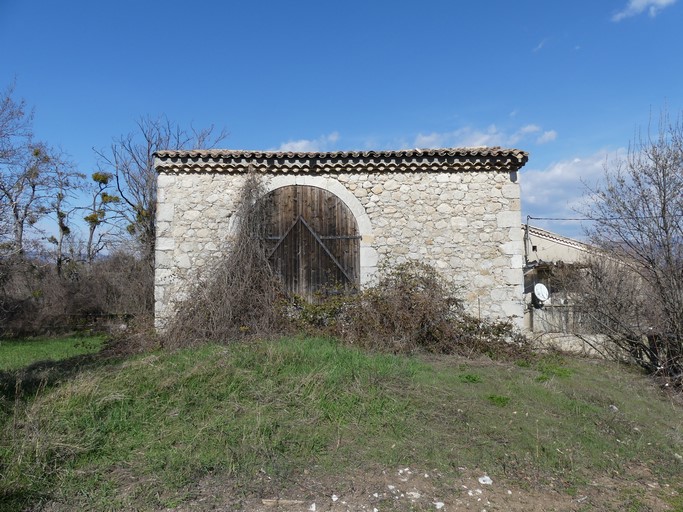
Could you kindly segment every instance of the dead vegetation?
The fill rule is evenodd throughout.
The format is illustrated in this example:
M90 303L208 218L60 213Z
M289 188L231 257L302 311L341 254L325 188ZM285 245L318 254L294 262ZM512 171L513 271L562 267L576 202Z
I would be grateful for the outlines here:
M372 350L405 354L419 352L462 355L485 354L494 357L507 356L524 358L531 356L531 348L527 340L508 322L496 322L478 319L466 312L457 287L430 265L415 260L383 267L377 282L356 294L337 297L333 295L321 304L301 304L298 319L350 344Z
M165 336L164 346L172 349L208 341L228 341L255 336L266 337L283 332L284 326L279 304L283 292L280 282L269 265L263 242L264 211L258 199L265 194L262 184L255 174L249 174L242 188L241 199L235 221L235 231L223 258L213 264L198 277L196 286L181 305Z
M117 252L87 265L73 261L64 263L59 274L55 266L40 258L14 258L0 259L0 335L6 337L20 337L80 331L103 331L125 323L149 323L153 309L153 277L151 268L134 255L126 252Z

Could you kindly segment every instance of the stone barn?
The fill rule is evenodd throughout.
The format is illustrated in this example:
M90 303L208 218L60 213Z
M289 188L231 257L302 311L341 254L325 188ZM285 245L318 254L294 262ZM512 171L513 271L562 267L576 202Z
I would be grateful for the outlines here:
M382 261L401 262L412 259L430 263L459 285L470 313L488 318L511 319L520 326L523 318L523 248L518 172L528 159L528 154L522 150L493 147L350 152L269 152L226 150L170 150L157 152L155 162L158 178L156 244L155 301L156 326L162 329L171 316L195 272L220 256L229 242L239 193L249 171L260 173L267 192L265 200L270 210L267 239L271 261L289 290L308 297L327 282L363 287L372 281Z

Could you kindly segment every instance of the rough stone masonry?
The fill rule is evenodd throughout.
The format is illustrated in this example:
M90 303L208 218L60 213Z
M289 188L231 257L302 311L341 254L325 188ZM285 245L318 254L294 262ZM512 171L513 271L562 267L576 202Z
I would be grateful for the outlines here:
M487 318L510 319L520 326L523 318L523 250L518 172L528 160L528 154L522 150L494 147L475 147L420 150L310 153L221 150L160 151L156 154L155 165L158 175L157 227L155 287L155 321L157 328L163 329L185 295L188 285L200 269L221 255L229 241L239 193L248 172L259 172L268 191L291 185L304 185L324 188L339 197L354 214L360 233L360 285L367 285L374 277L381 261L399 262L415 259L430 263L460 286L469 312Z

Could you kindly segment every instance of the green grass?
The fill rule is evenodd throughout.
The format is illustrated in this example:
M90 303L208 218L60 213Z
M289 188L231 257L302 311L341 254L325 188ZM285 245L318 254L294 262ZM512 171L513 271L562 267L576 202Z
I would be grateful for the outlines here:
M96 337L72 337L50 338L37 338L17 340L10 340L0 339L0 371L16 370L38 361L57 361L80 355L97 352L101 347L104 340L104 336Z
M483 360L472 361L451 357L421 359L365 353L321 338L290 338L277 341L205 347L173 353L156 353L92 367L15 405L13 412L5 416L0 451L0 503L16 508L48 498L88 509L143 509L175 506L192 496L193 485L207 475L216 475L246 494L266 475L270 482L286 482L306 467L320 476L355 474L378 467L422 467L455 478L464 466L521 485L544 485L554 482L569 493L598 475L619 474L626 478L631 465L645 466L661 480L682 489L681 466L674 454L683 452L683 413L639 374L609 363L552 356L524 366Z

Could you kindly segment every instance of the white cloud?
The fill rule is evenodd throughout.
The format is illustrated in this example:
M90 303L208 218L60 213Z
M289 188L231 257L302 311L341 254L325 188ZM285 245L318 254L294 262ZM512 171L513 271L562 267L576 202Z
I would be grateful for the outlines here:
M678 0L629 0L629 1L626 7L612 16L612 21L617 22L629 17L639 15L646 11L650 17L654 17L663 9L674 4Z
M521 134L525 134L534 133L540 131L541 128L538 126L533 124L529 124L522 127L522 128L517 132Z
M451 132L435 132L428 134L418 134L415 139L414 144L414 148L461 147L486 146L492 146L504 144L506 137L499 131L495 125L491 125L484 130L476 129L472 127L464 127Z
M576 216L572 209L580 200L584 196L585 184L590 185L601 179L608 154L604 151L600 151L586 157L578 157L553 163L545 169L522 168L520 183L522 191L522 202L527 212L535 216Z
M450 132L434 132L426 134L419 133L415 138L412 147L421 148L460 147L493 146L514 146L542 130L540 126L533 124L527 124L510 133L502 130L493 124L484 129L479 129L471 126L467 126ZM549 142L558 136L553 129L544 133L535 141Z
M557 132L554 130L551 130L543 132L543 134L536 139L536 143L539 144L543 144L556 140L557 136Z
M587 187L592 187L602 179L609 152L603 150L584 157L577 157L553 163L544 169L523 168L520 173L521 196L523 217L529 215L538 219L531 219L531 224L573 237L582 237L582 222L566 220L541 220L537 218L548 219L580 219L581 206L588 202Z
M508 145L514 145L516 144L530 134L535 133L542 129L538 126L533 124L529 124L522 127L511 135L508 139L506 143Z
M333 132L329 134L321 136L316 139L304 139L294 140L283 143L273 151L288 152L316 152L329 150L331 146L335 144L339 140L339 136L338 132Z
M434 132L430 134L421 134L421 133L416 136L414 146L417 148L435 148L442 147L447 144L444 142L449 138L451 134L447 133L438 133Z

